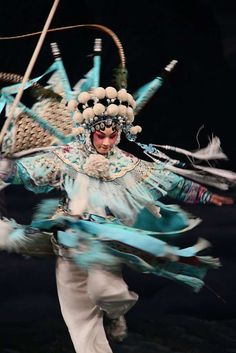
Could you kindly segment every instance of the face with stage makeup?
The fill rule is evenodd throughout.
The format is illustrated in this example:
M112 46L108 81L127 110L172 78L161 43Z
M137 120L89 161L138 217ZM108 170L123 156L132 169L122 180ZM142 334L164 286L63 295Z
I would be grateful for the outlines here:
M118 130L115 129L115 130L111 127L107 127L103 130L96 130L96 131L92 133L92 142L94 147L98 153L104 155L108 154L111 149L117 144L117 142L119 135Z

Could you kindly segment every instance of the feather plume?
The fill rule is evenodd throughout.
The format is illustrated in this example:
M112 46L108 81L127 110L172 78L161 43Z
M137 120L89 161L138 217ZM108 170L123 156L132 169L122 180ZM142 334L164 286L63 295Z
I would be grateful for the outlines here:
M50 233L42 232L34 228L30 227L23 226L18 224L13 220L9 220L5 218L2 220L0 220L0 249L6 251L28 256L34 256L53 255L53 252L50 239L51 235Z
M37 221L40 220L51 218L54 214L59 204L59 199L53 198L55 199L50 199L44 200L39 203L36 208L36 210L33 216L33 220Z

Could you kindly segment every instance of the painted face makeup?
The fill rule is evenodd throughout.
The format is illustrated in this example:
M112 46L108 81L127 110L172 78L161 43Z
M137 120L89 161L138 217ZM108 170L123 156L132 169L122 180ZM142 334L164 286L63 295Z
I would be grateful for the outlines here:
M98 153L106 155L104 154L106 154L112 149L116 142L118 137L118 131L114 131L111 127L109 128L105 128L105 130L101 131L102 130L96 131L94 132L92 136L92 141L95 148Z

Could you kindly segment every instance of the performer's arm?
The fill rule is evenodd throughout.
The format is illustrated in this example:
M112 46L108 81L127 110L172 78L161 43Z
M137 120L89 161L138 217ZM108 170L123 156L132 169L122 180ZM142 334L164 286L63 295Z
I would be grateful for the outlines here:
M205 204L214 204L218 206L225 204L233 204L234 201L231 197L218 195L210 191L206 187L199 184L188 179L183 178L178 176L179 181L172 189L168 191L168 196L179 200L188 203L196 204L200 203Z
M14 160L10 159L4 158L0 160L0 177L2 184L8 185L9 184L23 184L27 189L36 193L48 192L57 187L60 183L60 178L62 167L60 162L57 157L54 153L41 153L39 154Z

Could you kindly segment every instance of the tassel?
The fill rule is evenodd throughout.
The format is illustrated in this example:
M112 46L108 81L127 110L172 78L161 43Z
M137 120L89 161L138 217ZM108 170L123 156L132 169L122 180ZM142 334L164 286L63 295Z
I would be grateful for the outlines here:
M163 148L167 150L171 150L181 154L183 154L189 157L193 157L194 159L205 160L212 160L223 159L227 160L228 158L223 152L221 148L221 144L220 139L216 136L212 138L212 139L206 147L193 152L188 151L188 150L177 147L165 145L161 145L155 144L153 146L159 147Z
M205 266L215 269L218 269L221 265L219 258L214 258L210 256L197 256L197 258L200 262L201 263Z
M195 181L201 184L212 186L219 189L224 190L228 190L229 188L229 183L227 179L219 178L221 177L207 175L201 171L197 171L193 170L179 168L167 163L166 162L165 167L165 168L177 174Z
M183 283L191 287L192 287L194 292L199 292L202 287L204 286L204 282L201 279L193 277L187 275L177 274L161 269L162 270L157 270L156 274L168 279L175 280L179 282Z
M201 251L211 246L211 244L208 240L203 238L199 238L197 242L194 246L194 248L196 252L196 253Z
M236 173L232 171L218 168L209 167L194 165L194 167L201 170L206 172L217 176L221 178L226 179L233 183L234 184L236 184Z
M228 170L218 168L208 167L203 166L195 164L191 160L191 169L186 168L187 164L176 159L172 159L167 155L159 151L156 147L160 147L165 149L174 151L178 153L185 154L187 157L199 160L203 160L207 161L213 159L227 159L227 156L225 155L220 147L220 140L218 137L214 137L207 147L199 150L195 152L191 152L174 146L150 144L148 145L140 143L136 143L144 150L144 154L151 158L154 162L159 163L163 163L163 167L177 174L193 180L199 183L212 186L222 190L228 190L229 186L236 184L236 173ZM166 162L161 162L160 160L164 160Z
M200 279L188 276L182 275L176 275L176 280L182 282L187 285L192 287L194 292L199 292L202 287L204 286L204 282Z

